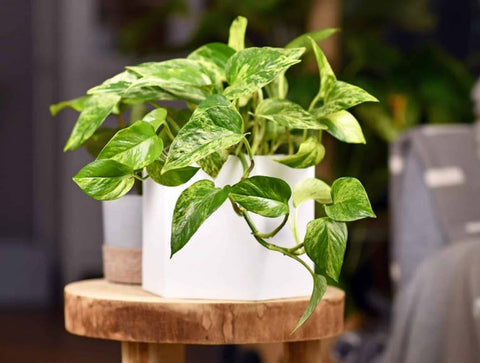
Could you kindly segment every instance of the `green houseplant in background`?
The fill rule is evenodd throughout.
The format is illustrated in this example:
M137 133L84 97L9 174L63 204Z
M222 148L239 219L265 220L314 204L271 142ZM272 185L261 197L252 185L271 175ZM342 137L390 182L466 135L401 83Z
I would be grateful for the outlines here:
M236 214L246 222L254 240L267 249L284 255L303 265L313 277L313 292L308 306L297 327L301 326L315 309L326 289L327 277L335 281L339 278L347 240L346 222L375 216L363 187L357 179L345 177L335 180L331 186L318 179L308 177L292 187L282 179L266 175L250 175L255 169L255 155L271 155L276 162L295 169L310 168L320 163L325 154L321 136L325 132L346 143L365 143L358 121L346 110L363 102L376 102L375 98L356 86L337 80L317 42L333 33L331 29L304 35L281 48L261 47L243 47L247 20L239 16L232 24L228 44L209 43L192 52L187 58L148 63L127 67L125 71L89 90L84 98L62 103L59 107L70 106L82 111L64 150L74 150L96 135L100 126L110 114L116 114L120 120L135 105L144 104L153 109L142 117L116 131L98 154L97 159L80 170L73 179L86 194L98 200L110 200L120 198L130 191L136 180L150 179L166 188L185 184L200 170L210 177L192 183L180 194L173 212L170 246L172 256L183 249L202 224L224 203L230 203ZM307 48L314 53L320 76L318 91L307 109L287 99L288 85L286 71L300 61ZM299 235L296 215L301 203L313 199L322 206L322 216L309 222L304 236ZM240 161L241 177L222 187L216 186L214 180L230 156ZM278 225L271 232L258 231L251 213L267 218L280 218ZM289 222L292 229L291 246L285 248L271 241ZM162 106L157 101L183 101L186 106L180 110ZM316 264L315 272L301 256L305 254ZM291 212L291 198L295 210Z

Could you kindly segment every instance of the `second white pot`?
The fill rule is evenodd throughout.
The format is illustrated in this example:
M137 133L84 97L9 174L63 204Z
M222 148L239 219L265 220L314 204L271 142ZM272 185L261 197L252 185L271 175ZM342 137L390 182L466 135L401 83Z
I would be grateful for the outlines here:
M148 179L144 184L143 209L143 288L158 295L171 298L188 298L250 300L260 300L310 295L312 287L311 277L306 269L297 262L277 252L267 250L254 239L245 221L234 213L228 200L203 224L185 247L170 259L170 239L172 215L177 198L186 187L201 179L212 179L200 170L188 184L177 187L164 187ZM308 177L314 177L314 168L304 169L292 169L272 160L272 156L256 156L253 175L264 175L282 178L292 187L301 180ZM230 157L215 180L216 186L232 185L241 179L242 168L238 158ZM303 237L307 223L314 218L313 201L302 204L298 215L299 235ZM281 218L266 218L251 214L260 232L270 232L281 222ZM274 238L270 242L287 247L295 246L293 234L287 224Z
M142 197L139 195L133 195L129 194L120 199L102 202L103 216L103 230L104 234L103 257L103 264L104 276L108 281L113 282L133 284L140 284L142 268L141 266L142 252Z

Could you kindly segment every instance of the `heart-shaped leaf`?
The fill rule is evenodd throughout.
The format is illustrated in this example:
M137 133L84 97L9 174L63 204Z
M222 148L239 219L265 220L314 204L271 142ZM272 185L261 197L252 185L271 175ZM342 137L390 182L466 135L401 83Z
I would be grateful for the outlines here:
M229 102L222 95L215 95L210 97L197 108L188 122L180 131L171 145L165 165L164 172L178 168L184 167L204 158L213 153L227 148L240 142L243 137L242 131L243 127L243 121L241 116L236 110L231 107Z
M336 221L352 221L369 217L376 217L371 207L366 191L358 179L349 177L338 178L332 185L331 190L333 204L324 206L327 216Z
M153 127L150 123L143 121L138 121L127 128L120 130L106 145L96 159L109 159L117 161L130 167L135 170L140 169L150 164L159 157L163 149L163 143L158 137Z
M310 221L307 225L307 229L304 241L305 249L306 253L316 265L317 271L330 277L337 282L340 274L347 242L348 233L346 224L342 222L336 222L326 217Z
M164 124L167 116L167 110L164 108L157 108L148 113L143 117L142 121L146 122L152 125L155 131L156 130L163 124Z
M296 129L326 129L327 127L316 119L312 114L305 110L299 105L289 100L276 98L268 98L261 102L256 109L256 115L273 121L280 126Z
M326 95L324 105L312 111L317 117L324 117L336 112L348 109L362 103L369 102L379 102L376 98L364 90L358 87L342 81L336 81L328 94Z
M327 282L324 276L315 274L312 274L313 282L313 290L309 302L296 327L291 334L295 333L308 319L313 313L320 302L327 289Z
M303 203L308 200L314 200L322 204L329 204L332 202L331 195L331 189L329 185L319 179L313 178L305 178L296 184L293 189L293 204L296 209Z
M253 176L253 177L243 180L233 186L230 194L230 198L248 211L267 217L278 217L289 213L288 201L291 195L291 190L288 184L281 179L264 176Z
M315 137L311 137L306 140L300 144L298 151L294 154L281 159L276 159L275 161L294 168L306 168L317 165L324 158L325 154L325 148Z
M169 171L162 174L162 169L164 164L161 160L157 160L150 164L146 167L149 177L156 182L162 185L167 186L178 186L183 184L189 181L197 172L200 168L189 166Z
M112 111L121 98L119 95L103 93L93 95L86 100L83 111L81 112L77 121L65 146L64 151L69 150L73 150L79 147L84 141L88 139L103 122Z
M195 183L183 191L177 200L174 211L172 224L171 247L171 254L172 256L182 248L183 248L190 239L206 219L222 205L228 196L229 188L216 188L211 180L202 180Z
M276 78L290 67L298 62L305 49L301 48L288 49L263 47L263 48L250 47L236 52L228 61L226 67L226 73L227 81L231 85L224 90L224 95L230 99L237 99L244 96L248 96L265 86Z
M70 108L74 110L79 112L83 111L85 103L88 100L89 96L84 96L70 100L61 102L56 104L50 105L50 112L52 116L56 116L59 112L66 108Z
M248 22L247 18L240 16L238 16L232 23L229 30L229 37L228 46L237 51L244 49L245 43L245 35Z
M347 111L339 111L321 119L321 120L327 127L327 132L328 132L335 137L340 140L349 143L366 143L361 127L356 119L352 114Z
M91 197L98 200L111 200L120 198L130 190L134 184L133 170L129 167L113 160L97 160L83 167L73 179L84 192Z

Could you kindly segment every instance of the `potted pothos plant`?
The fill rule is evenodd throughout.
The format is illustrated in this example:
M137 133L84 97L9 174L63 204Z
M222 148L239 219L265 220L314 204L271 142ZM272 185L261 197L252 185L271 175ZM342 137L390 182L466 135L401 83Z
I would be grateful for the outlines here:
M296 328L301 326L313 312L327 288L327 277L338 281L347 241L347 222L375 216L363 186L357 179L345 177L335 180L331 186L314 177L314 168L326 155L321 136L326 131L343 142L365 143L361 128L348 109L363 102L377 102L375 98L362 89L337 79L317 42L336 31L328 29L303 35L282 48L264 47L245 47L246 18L239 17L232 23L228 44L209 43L192 52L185 58L129 66L121 73L88 91L80 116L66 145L65 150L75 149L91 138L108 115L126 113L133 104L146 104L153 109L142 118L116 132L101 151L95 161L85 166L73 179L86 194L101 201L120 198L132 188L136 180L144 180L143 287L149 290L169 297L189 297L263 299L304 295L310 274L314 286L310 301ZM313 51L320 75L319 89L307 110L288 99L287 70L299 62L307 50ZM177 109L168 107L168 101L184 101L185 108ZM314 219L313 202L321 204L323 214Z

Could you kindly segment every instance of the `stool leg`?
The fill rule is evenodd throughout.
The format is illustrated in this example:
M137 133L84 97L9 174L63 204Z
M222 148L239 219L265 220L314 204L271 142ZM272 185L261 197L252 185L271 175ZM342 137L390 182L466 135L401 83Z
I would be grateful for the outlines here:
M156 344L146 343L126 342L122 342L122 363L185 363L185 352L184 345L174 344Z
M324 346L323 342L319 340L309 341L294 342L284 343L284 363L327 363L331 362L329 355Z

